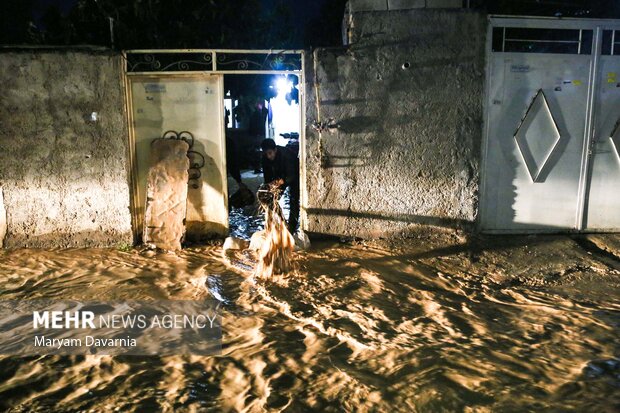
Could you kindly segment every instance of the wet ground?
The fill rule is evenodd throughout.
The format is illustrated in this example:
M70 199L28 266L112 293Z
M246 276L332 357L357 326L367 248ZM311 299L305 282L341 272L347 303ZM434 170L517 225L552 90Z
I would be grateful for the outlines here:
M264 218L256 201L254 204L243 208L230 208L229 213L229 232L230 236L243 239L249 239L253 233L264 229ZM255 195L260 185L263 183L263 178L262 173L255 173L249 170L244 170L241 175L243 182ZM236 192L239 188L238 184L230 177L228 177L228 192L230 196Z
M317 242L310 251L295 253L299 269L278 282L253 279L249 254L224 255L219 247L191 248L177 255L112 249L20 250L0 251L0 299L30 299L42 297L85 300L214 298L224 303L224 341L222 355L211 357L183 356L161 357L62 356L0 357L0 408L10 411L232 411L261 412L617 412L620 405L620 236L600 235L575 238L564 236L466 238L449 232L393 242Z

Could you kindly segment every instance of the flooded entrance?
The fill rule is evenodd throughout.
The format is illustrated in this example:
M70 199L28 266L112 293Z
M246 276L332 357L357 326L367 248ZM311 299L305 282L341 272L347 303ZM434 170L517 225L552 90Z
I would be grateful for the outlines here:
M228 178L229 208L229 222L230 234L235 237L249 239L253 232L263 229L263 215L259 208L255 195L260 185L271 179L269 172L265 176L263 151L261 145L265 139L272 139L280 151L286 151L290 154L289 158L296 159L295 169L299 172L300 139L301 133L301 112L299 84L299 76L288 74L226 74L224 78L224 97L226 136L226 158ZM281 200L281 204L288 219L290 214L291 190L289 185ZM297 187L296 198L299 204L299 191ZM298 216L300 212L295 209L294 213ZM295 179L299 185L299 174Z
M105 410L113 407L121 411L334 411L378 412L615 411L620 404L620 262L618 236L485 238L467 241L455 235L432 235L399 242L316 244L313 250L294 254L300 269L287 277L288 286L252 278L252 263L244 253L224 259L220 247L192 248L177 255L103 249L0 251L0 298L21 300L43 297L61 299L181 299L214 298L223 303L223 354L213 357L184 356L166 357L56 356L0 357L0 406L16 411Z
M252 197L263 180L260 145L265 138L273 138L278 145L289 147L298 159L303 135L303 104L300 98L303 93L303 53L299 51L229 50L190 50L133 50L125 53L126 62L125 75L130 133L130 148L132 193L132 223L136 241L143 230L146 179L150 144L156 139L172 135L188 137L190 165L188 188L187 239L194 242L230 235L247 238L261 225L257 206L246 199L228 205L228 201L235 201L244 197L234 197L241 183L247 186L246 196Z

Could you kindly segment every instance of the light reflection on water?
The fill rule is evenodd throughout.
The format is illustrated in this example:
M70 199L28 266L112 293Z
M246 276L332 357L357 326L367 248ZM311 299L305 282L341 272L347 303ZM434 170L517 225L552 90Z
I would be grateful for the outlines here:
M232 208L229 212L229 235L233 237L249 240L253 233L264 229L264 218L258 210L258 206L253 205L245 208Z
M532 262L518 263L522 256L509 254L512 265L484 254L476 265L460 249L440 248L413 240L393 247L370 245L319 245L311 251L296 254L299 270L288 277L286 285L253 279L245 264L252 258L246 252L224 258L218 247L188 249L179 254L161 254L154 257L105 249L76 249L56 251L22 250L0 252L0 299L31 299L40 297L89 300L218 298L225 306L223 355L215 357L43 356L0 358L0 406L18 411L59 411L67 410L122 411L263 411L378 412L615 411L620 405L620 302L617 271L612 268L600 276L600 264L590 264L580 273L571 273L571 283L540 281L553 278L541 273L536 282L507 280L497 275L503 270L523 272ZM560 240L560 245L541 246L555 252L567 242Z
M256 202L255 204L242 208L237 208L231 207L229 213L229 235L233 237L249 240L252 234L256 232L264 229L264 215ZM280 199L279 204L286 219L289 217L289 203L288 199L289 195L289 190L287 189Z

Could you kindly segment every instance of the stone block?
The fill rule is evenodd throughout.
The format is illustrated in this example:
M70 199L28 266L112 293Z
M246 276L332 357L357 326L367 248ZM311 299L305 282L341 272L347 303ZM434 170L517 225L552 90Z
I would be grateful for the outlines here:
M187 206L188 175L189 161L187 154L189 146L185 141L170 139L156 139L151 146L151 159L149 172L147 178L145 219L144 232L144 242L166 250L181 250L181 242L185 233L185 222Z
M426 0L388 0L388 10L405 10L418 8L422 8L426 7Z

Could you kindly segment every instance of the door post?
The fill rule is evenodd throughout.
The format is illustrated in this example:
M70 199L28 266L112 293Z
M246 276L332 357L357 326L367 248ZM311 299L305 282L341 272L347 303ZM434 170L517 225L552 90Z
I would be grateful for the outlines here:
M594 141L595 126L595 119L596 99L598 95L599 87L599 62L601 53L602 35L602 30L599 25L594 32L594 43L592 53L593 57L591 61L589 82L590 86L587 98L587 109L586 116L585 137L582 152L582 159L580 167L580 178L578 190L578 200L575 229L581 231L586 227L587 213L587 200L590 186L591 164L590 159L592 155L592 145Z

